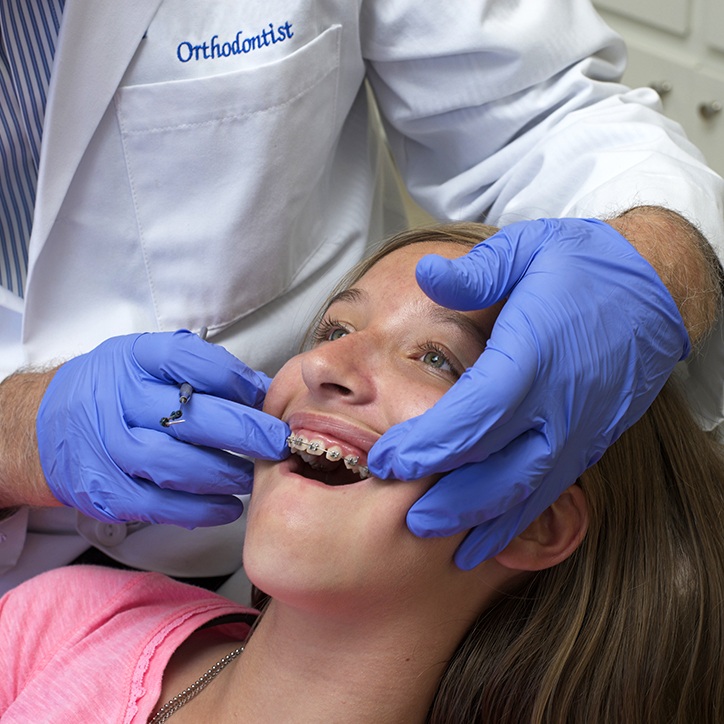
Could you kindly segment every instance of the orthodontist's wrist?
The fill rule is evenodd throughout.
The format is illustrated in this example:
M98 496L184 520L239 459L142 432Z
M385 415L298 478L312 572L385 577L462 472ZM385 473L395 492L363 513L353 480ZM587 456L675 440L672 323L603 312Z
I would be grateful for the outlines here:
M677 213L660 207L642 206L633 208L606 222L626 238L651 265L667 288L676 303L693 347L701 343L713 328L721 309L723 275L721 266L711 246L702 234L691 224Z
M40 462L37 445L36 422L38 407L56 370L18 372L5 379L0 385L0 507L4 509L6 518L20 506L59 506L60 502L52 494L45 479Z

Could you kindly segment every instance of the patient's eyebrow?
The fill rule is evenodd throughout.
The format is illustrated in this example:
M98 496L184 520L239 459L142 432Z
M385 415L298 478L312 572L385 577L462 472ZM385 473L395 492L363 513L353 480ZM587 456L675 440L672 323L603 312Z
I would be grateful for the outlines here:
M430 308L426 308L425 313L429 313L433 321L457 327L464 335L472 338L482 352L486 345L491 333L492 327L486 326L482 328L469 317L460 312L431 304ZM369 301L370 297L369 293L363 289L352 287L335 294L330 300L325 309L325 314L335 303L347 303L358 304Z
M472 337L479 347L482 353L488 341L491 333L491 328L486 327L482 328L469 317L457 311L438 306L435 306L431 311L431 315L435 321L445 324L449 324L457 327L467 336Z
M349 288L334 295L329 301L326 307L325 311L327 310L336 303L354 303L358 304L369 299L368 293L364 290L357 288Z

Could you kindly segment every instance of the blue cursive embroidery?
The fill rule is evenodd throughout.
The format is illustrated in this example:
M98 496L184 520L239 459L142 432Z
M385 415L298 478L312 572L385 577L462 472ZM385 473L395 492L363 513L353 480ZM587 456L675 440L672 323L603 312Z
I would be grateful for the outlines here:
M197 44L186 41L179 43L176 54L179 61L185 63L191 61L210 60L242 54L246 54L292 38L294 35L291 22L287 21L283 24L276 25L272 23L268 23L268 29L264 29L255 35L243 37L244 31L239 29L232 41L220 42L218 35L213 35L210 40Z

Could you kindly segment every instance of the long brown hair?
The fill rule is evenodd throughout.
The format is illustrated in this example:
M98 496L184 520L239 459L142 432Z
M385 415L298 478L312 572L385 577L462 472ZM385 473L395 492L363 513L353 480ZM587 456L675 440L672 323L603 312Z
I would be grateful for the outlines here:
M428 717L435 724L607 723L643 724L724 722L724 462L719 444L696 425L682 396L670 380L650 408L579 480L589 507L589 528L582 545L565 563L534 574L483 612L456 650L441 681ZM470 246L493 233L492 227L467 223L412 230L396 236L343 278L336 291L349 287L382 257L404 246L429 240Z
M684 724L724 722L724 676L721 669L724 640L724 467L719 446L695 424L682 398L670 381L641 420L628 430L580 480L589 507L589 528L582 546L564 563L535 575L525 584L483 613L454 655L441 682L430 716L430 722L563 723L630 722L653 724L672 722Z

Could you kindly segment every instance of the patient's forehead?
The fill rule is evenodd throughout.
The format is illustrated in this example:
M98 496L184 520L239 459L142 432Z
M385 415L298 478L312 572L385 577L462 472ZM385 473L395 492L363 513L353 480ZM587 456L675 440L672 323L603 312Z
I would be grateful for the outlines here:
M405 280L414 279L417 262L425 255L434 254L452 259L462 256L473 248L452 242L428 241L420 241L391 251L377 261L350 286L354 286L368 276L377 276L382 273L405 278Z
M427 297L417 283L415 272L418 261L427 254L435 254L450 259L456 259L466 254L473 247L455 242L423 241L396 249L380 259L342 295L359 290L374 296L398 300L412 296L425 300L424 308L437 316L434 310L442 310L449 316L467 319L470 326L476 328L478 337L485 345L492 332L493 326L503 306L503 301L488 308L466 312L458 312L439 306Z
M426 240L406 245L392 251L380 260L381 261L387 258L404 256L412 258L417 257L418 259L428 254L435 254L449 258L457 258L465 254L472 249L472 246L464 245L459 243L435 240Z

